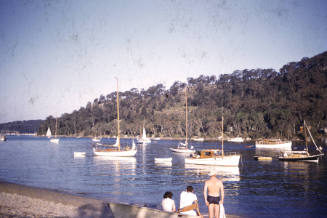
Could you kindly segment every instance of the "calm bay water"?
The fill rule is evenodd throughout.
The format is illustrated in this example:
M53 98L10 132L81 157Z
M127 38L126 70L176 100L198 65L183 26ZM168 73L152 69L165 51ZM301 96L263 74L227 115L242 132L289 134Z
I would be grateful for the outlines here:
M179 206L179 195L188 185L192 185L199 200L201 212L208 213L203 198L203 183L208 177L209 168L184 164L184 156L171 153L168 147L176 147L179 141L169 140L154 141L147 145L137 145L138 151L135 158L111 160L107 158L92 156L92 140L85 138L61 138L60 144L51 144L47 138L24 136L9 136L7 142L0 142L0 180L32 186L59 190L74 194L117 202L142 205L160 209L160 202L165 191L173 191L175 203ZM267 155L278 156L278 151L256 150L252 143L231 143L225 142L225 151L236 151L241 153L241 163L239 168L216 168L224 182L225 190L225 209L227 213L247 217L327 217L327 161L325 157L319 164L302 162L294 163L275 160L266 162L253 160L253 155ZM154 163L154 157L173 157L172 165L158 165ZM196 148L217 148L219 142L191 143ZM86 152L86 157L74 158L73 154L75 151ZM123 138L122 143L131 141ZM106 142L114 142L112 139Z

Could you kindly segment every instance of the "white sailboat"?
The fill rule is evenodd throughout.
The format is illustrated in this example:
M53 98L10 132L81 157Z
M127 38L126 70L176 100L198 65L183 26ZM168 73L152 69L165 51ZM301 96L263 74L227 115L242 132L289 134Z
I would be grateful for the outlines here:
M56 124L55 133L55 137L50 139L50 142L53 143L58 144L59 142L59 138L57 138L57 117L56 119Z
M180 153L194 153L195 151L192 145L189 150L188 145L188 112L187 95L187 87L185 87L185 106L186 104L185 111L185 118L186 122L185 129L186 134L185 139L185 143L180 142L177 147L178 148L171 148L169 149L173 152Z
M49 139L52 135L50 128L48 127L46 135Z
M143 127L142 138L139 138L137 142L139 144L146 144L151 143L151 139L149 137L148 139L146 135L146 131L144 127L143 125Z
M284 152L283 155L278 158L279 160L284 161L299 161L314 162L318 163L319 161L320 157L324 156L324 154L321 149L321 148L318 147L310 131L305 121L304 122L303 128L305 139L305 145L306 147L304 151L298 151ZM312 141L315 146L316 152L315 154L310 154L309 152L307 140L307 136L306 129Z
M100 156L115 157L133 157L135 156L137 151L134 141L133 141L131 149L129 146L128 148L128 146L123 149L121 149L120 138L120 126L119 121L120 123L119 116L119 101L118 82L118 78L117 80L117 92L116 96L117 106L117 139L116 143L109 148L105 148L101 149L102 148L93 147L93 151L94 155Z
M240 159L240 155L235 152L225 153L224 154L223 127L223 115L222 117L222 146L221 150L217 149L209 149L197 151L190 157L186 157L185 160L185 164L195 164L204 165L223 166L234 167L238 167Z

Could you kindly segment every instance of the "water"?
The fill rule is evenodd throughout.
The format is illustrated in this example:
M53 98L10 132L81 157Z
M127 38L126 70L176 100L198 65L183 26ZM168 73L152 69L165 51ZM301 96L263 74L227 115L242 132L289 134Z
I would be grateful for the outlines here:
M49 188L83 196L117 202L144 205L154 208L160 208L160 202L165 191L172 191L177 207L179 203L179 195L188 185L192 185L199 200L201 213L208 213L203 198L203 185L208 176L208 168L184 164L184 156L171 153L169 147L176 147L179 141L169 140L154 141L147 145L137 145L138 152L135 158L111 160L101 157L92 156L91 140L86 138L61 138L59 144L51 144L47 138L24 136L9 136L7 142L0 142L0 180L37 187ZM225 193L225 200L224 204L226 212L244 217L327 217L327 162L325 158L318 164L301 162L297 163L274 161L257 161L253 160L253 155L269 155L276 156L280 153L263 150L256 150L253 146L249 148L252 143L239 144L226 142L224 147L226 151L237 151L241 153L241 163L239 168L218 169L220 177L224 179ZM193 142L194 148L216 148L218 143L212 142ZM163 164L159 165L154 163L154 157L172 157L172 165ZM86 157L74 158L73 154L75 151L86 152ZM123 138L122 143L131 142ZM114 143L114 139L107 141Z

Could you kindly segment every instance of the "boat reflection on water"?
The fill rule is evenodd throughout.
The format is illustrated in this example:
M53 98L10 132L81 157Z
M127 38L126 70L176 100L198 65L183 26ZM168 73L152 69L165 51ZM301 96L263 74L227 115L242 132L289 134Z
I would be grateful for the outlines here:
M129 175L135 175L136 163L136 158L134 157L117 157L99 156L94 156L93 159L95 166L99 167L103 170L108 170L108 174L110 171L114 170L116 176L124 175L128 174Z
M297 174L309 175L311 170L312 170L315 168L319 168L319 166L317 163L313 162L289 162L285 161L287 162L282 162L282 165L286 174L289 174L293 172L294 175L295 171Z
M189 172L194 173L198 175L207 175L212 171L216 172L217 177L219 177L224 181L240 181L240 174L239 167L231 167L211 166L205 165L189 164L185 164L185 168L186 172Z
M156 166L169 167L173 166L172 165L172 159L171 157L169 158L154 158L154 162Z
M287 177L289 181L293 181L293 182L289 182L288 186L289 188L288 192L295 195L297 194L291 192L292 188L297 190L295 186L294 188L294 181L301 181L301 186L304 193L308 194L316 192L320 192L320 190L317 186L316 182L314 181L319 181L319 179L321 179L319 174L315 174L319 171L319 164L312 162L292 162L284 161L283 160L282 165L284 168L284 177Z
M260 148L256 148L255 150L255 154L256 156L269 157L275 158L277 159L283 152L290 151L289 149L274 149Z
M132 164L136 164L136 158L134 157L125 157L103 156L94 156L93 159L94 159L96 164L98 163L101 164L111 163L126 164L124 165Z
M172 167L172 162L155 162L156 167L157 166L164 167Z

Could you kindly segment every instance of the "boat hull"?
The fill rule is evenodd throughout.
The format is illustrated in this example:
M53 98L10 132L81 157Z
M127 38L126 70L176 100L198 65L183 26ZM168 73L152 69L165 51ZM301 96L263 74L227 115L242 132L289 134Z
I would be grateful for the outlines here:
M154 158L154 162L157 163L171 163L172 162L172 158L171 157L169 158Z
M229 155L231 156L227 156L221 157L223 156L208 158L197 158L195 157L185 158L185 164L196 164L203 165L222 166L227 166L234 167L239 165L240 157L240 155Z
M227 141L231 142L235 142L239 143L244 142L244 139L240 137L235 137L237 138L231 138Z
M101 150L99 149L93 148L93 151L94 155L99 156L117 157L132 157L136 155L137 150L130 150L112 151L108 151L105 149Z
M174 148L169 148L172 152L179 153L194 153L195 151L196 150L188 149Z
M323 156L323 154L319 154L317 155L304 155L288 156L282 156L278 158L279 160L284 161L294 161L292 162L299 161L316 162L320 161L319 160L319 157Z
M57 138L53 138L49 140L51 141L49 142L57 144L59 143L59 139Z
M147 139L149 138L145 139L141 139L137 141L137 144L147 144L151 143L151 139Z
M255 144L256 148L260 148L277 149L286 149L291 150L292 142L290 141L285 141L287 142L279 143L266 143L256 142Z
M263 161L272 161L272 157L266 156L254 156L254 160Z
M85 157L86 156L86 152L74 152L74 158L79 157Z
M204 142L204 138L194 138L191 140L199 142Z

